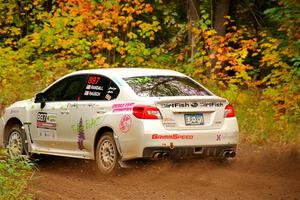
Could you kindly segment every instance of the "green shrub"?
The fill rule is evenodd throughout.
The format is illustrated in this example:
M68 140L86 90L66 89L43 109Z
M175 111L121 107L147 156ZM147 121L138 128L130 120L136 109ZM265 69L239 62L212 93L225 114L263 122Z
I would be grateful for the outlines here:
M6 152L3 148L0 152L0 199L11 200L27 199L31 199L30 195L26 193L27 185L34 173L34 163L29 160L27 156L21 156L13 158L9 158Z

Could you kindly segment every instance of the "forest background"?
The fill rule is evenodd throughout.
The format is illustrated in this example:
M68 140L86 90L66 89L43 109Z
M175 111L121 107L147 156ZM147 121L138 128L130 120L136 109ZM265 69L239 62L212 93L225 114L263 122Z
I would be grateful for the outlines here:
M0 105L1 109L15 101L32 97L47 85L63 75L73 71L84 69L114 67L141 67L174 69L192 77L219 95L227 98L236 109L241 134L240 141L259 144L300 144L300 4L299 0L272 0L268 1L248 0L142 0L0 0Z

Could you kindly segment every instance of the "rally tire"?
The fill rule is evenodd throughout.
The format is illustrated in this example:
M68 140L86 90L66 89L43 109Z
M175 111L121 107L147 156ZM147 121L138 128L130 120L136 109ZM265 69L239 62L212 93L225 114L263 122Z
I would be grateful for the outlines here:
M107 132L103 134L98 142L96 150L96 160L97 166L100 172L105 175L112 175L116 173L116 172L119 168L119 162L118 164L119 159L119 155L116 144L114 140L113 135L111 132Z
M10 128L8 136L7 145L8 152L11 157L14 157L22 155L28 155L27 141L25 133L22 130L20 125L15 125Z

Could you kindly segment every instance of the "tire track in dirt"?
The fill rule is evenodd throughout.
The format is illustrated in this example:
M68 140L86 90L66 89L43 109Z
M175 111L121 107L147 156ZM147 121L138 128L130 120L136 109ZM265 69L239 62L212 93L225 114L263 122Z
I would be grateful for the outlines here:
M163 161L151 162L143 161L133 162L133 169L122 169L117 176L107 177L98 174L95 164L91 161L67 158L47 156L43 157L38 163L39 170L32 181L29 189L33 194L35 199L92 199L105 199L109 200L128 199L147 199L151 200L162 199L178 199L182 200L187 199L277 199L283 199L300 200L300 151L292 147L286 148L282 150L278 148L257 147L247 146L244 145L239 147L237 158L233 160L222 162L211 159L190 160L178 161Z

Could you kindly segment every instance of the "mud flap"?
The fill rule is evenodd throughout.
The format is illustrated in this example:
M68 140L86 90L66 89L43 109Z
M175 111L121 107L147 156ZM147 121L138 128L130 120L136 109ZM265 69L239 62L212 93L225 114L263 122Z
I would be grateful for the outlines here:
M114 133L116 132L113 132L113 135L117 148L118 151L120 156L119 160L122 161L123 154L121 148L118 136Z
M32 123L24 123L24 124L21 128L21 129L23 133L26 137L24 143L25 143L24 150L27 156L28 155L29 155L32 150L32 145L33 143L30 131L30 124Z

